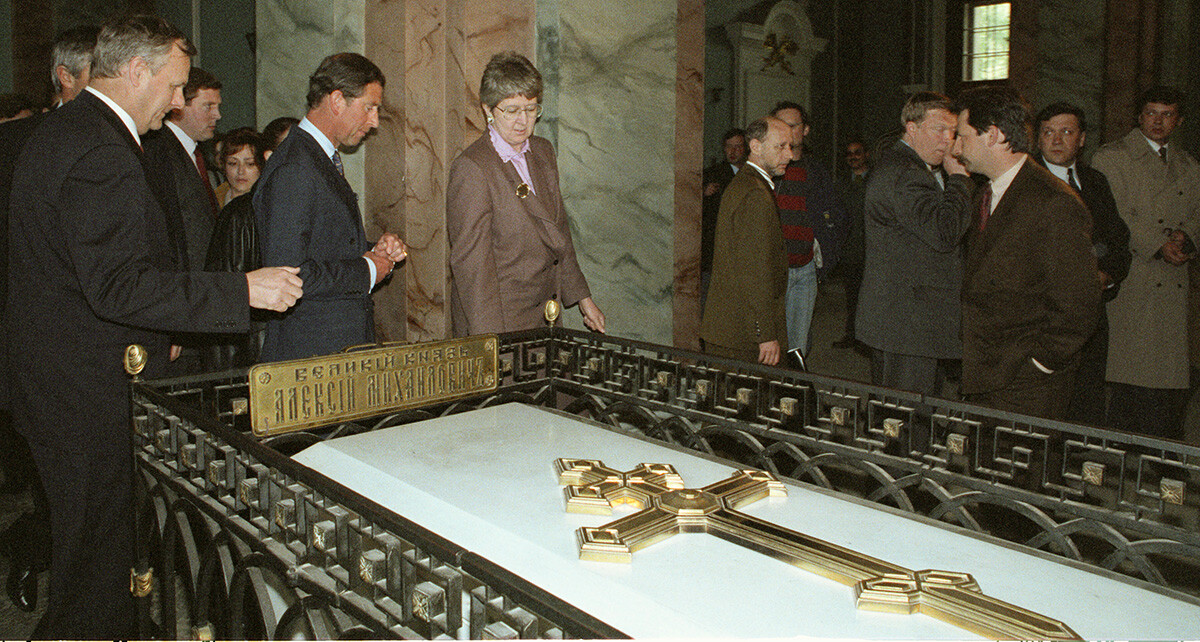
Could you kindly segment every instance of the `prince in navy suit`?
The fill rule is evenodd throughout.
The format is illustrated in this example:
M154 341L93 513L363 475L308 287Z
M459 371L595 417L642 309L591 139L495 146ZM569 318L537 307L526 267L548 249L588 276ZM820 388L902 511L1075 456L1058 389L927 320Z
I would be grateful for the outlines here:
M357 196L344 177L338 146L356 146L377 124L385 78L376 65L357 53L338 53L326 58L310 78L307 115L290 133L268 161L259 180L254 200L264 264L298 265L305 284L305 297L290 311L268 322L262 350L262 361L279 361L333 353L350 346L374 342L373 305L369 294L406 255L406 247L393 233L384 234L373 247L366 240Z

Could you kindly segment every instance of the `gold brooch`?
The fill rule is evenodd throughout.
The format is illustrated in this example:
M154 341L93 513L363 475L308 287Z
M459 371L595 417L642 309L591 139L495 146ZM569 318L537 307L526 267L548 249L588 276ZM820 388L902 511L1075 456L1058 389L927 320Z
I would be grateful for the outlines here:
M518 197L522 199L527 198L531 191L530 187L527 183L523 182L519 185L518 185L515 192Z

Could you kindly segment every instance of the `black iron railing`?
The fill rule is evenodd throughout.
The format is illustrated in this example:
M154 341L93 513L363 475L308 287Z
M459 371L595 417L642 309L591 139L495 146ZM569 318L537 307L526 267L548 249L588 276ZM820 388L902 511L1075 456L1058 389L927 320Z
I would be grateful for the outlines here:
M715 358L666 347L556 328L501 336L501 387L491 395L260 440L250 437L244 372L134 384L137 459L146 483L142 507L147 545L158 572L159 597L153 621L169 623L165 635L356 637L618 637L622 634L435 533L431 533L290 459L290 455L317 441L511 401L551 407L668 444L765 470L794 482L809 483L1120 574L1196 602L1200 583L1200 447L1023 416L846 381Z

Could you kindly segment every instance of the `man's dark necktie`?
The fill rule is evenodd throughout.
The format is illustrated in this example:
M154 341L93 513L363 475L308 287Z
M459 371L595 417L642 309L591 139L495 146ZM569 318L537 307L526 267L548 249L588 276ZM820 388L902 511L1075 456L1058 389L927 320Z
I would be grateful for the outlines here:
M985 188L980 207L980 217L979 230L982 232L985 228L991 211L992 189L990 182Z
M1163 162L1167 164L1167 147L1162 145L1159 149L1159 154Z
M1067 177L1067 183L1078 193L1082 193L1079 185L1076 181L1075 176L1073 171L1073 167L1068 168Z
M336 150L332 156L332 161L338 173L344 177L344 166L339 152Z
M219 208L215 194L208 174L206 162L204 156L199 147L196 147L194 151L195 163L205 188L209 201L213 216L215 217L220 208Z

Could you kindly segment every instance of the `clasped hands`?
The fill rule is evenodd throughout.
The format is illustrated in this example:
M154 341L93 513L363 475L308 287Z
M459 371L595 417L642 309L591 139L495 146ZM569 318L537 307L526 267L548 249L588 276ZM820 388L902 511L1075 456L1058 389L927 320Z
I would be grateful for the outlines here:
M382 235L373 248L363 256L374 263L376 267L375 285L379 284L392 270L395 264L405 259L407 255L407 246L394 234L389 232Z
M1194 245L1184 231L1176 229L1168 232L1168 240L1162 245L1161 249L1162 259L1169 263L1177 266L1182 265L1194 257ZM1189 253L1188 249L1192 249Z

